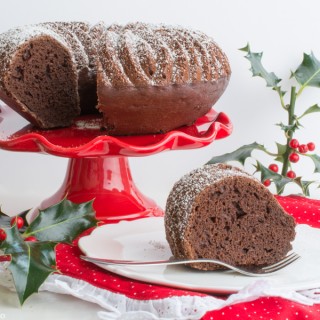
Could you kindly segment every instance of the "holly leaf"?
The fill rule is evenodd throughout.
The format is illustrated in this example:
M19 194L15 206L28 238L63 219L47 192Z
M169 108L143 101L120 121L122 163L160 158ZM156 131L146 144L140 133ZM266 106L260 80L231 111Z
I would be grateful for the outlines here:
M277 150L278 155L282 155L286 153L287 147L287 146L276 142Z
M314 173L319 173L320 171L320 157L316 154L305 154L305 156L307 156L311 158L314 163L315 167Z
M300 187L302 191L305 196L310 196L310 192L309 188L312 183L315 183L315 181L303 181L301 177L298 177L294 179L294 182Z
M261 174L261 181L266 181L264 180L269 179L273 181L276 187L278 195L279 194L281 194L286 184L287 184L293 181L292 180L286 177L283 177L282 175L270 170L261 163L258 160L256 166L257 172L260 172Z
M281 130L286 131L284 132L292 131L293 133L302 126L298 120L297 120L291 125L286 125L281 122L282 123L275 124L281 128Z
M318 104L316 104L312 106L307 109L302 115L297 118L300 119L306 115L311 113L320 112L320 106L319 108Z
M38 215L32 222L26 230L24 235L28 236L33 235L39 240L44 241L53 241L70 243L85 230L91 227L96 226L98 221L95 217L95 211L92 205L93 201L86 202L78 204L72 202L66 199L65 199L57 204L43 210L40 210Z
M56 271L55 266L55 253L54 249L57 243L53 242L25 242L15 224L13 227L5 229L6 234L6 238L1 244L0 248L6 255L10 255L11 259L10 263L8 267L12 275L20 303L23 304L30 295L38 291L39 287L52 272Z
M250 71L251 71L253 76L258 76L262 78L266 81L266 85L269 87L273 87L279 94L283 96L285 92L281 91L280 86L279 88L278 83L282 80L276 76L274 72L268 72L263 66L261 61L262 59L263 54L262 52L256 53L258 52L252 52L248 43L247 46L243 48L239 49L240 50L246 52L247 54L244 58L248 59L251 65Z
M251 154L253 150L260 150L265 151L265 150L264 146L255 142L254 143L246 145L245 145L234 151L230 153L227 153L223 155L214 157L210 159L206 164L225 163L231 161L237 161L244 165L245 161L248 157L251 157Z
M55 247L58 242L70 242L86 229L96 225L95 212L92 205L92 201L77 204L65 199L59 203L39 212L39 214L22 235L16 226L4 229L6 233L6 239L1 243L0 248L4 255L10 255L10 263L8 267L12 274L19 300L21 304L32 294L38 291L40 286L52 272L56 272L55 265ZM30 235L36 236L39 241L33 242L23 240ZM5 214L1 213L0 218L8 218Z
M275 161L277 161L283 163L284 161L284 156L286 152L287 146L279 143L276 143L277 149L277 157L276 155Z
M299 66L296 71L292 73L292 76L294 76L298 83L304 87L309 86L316 87L320 87L320 61L316 59L312 51L310 55L304 53L302 62Z

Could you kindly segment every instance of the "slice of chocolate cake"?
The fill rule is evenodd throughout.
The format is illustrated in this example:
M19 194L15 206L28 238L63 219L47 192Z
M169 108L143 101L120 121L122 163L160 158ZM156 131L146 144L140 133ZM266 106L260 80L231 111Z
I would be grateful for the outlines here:
M78 90L78 78L73 55L64 39L46 28L39 26L22 29L15 29L1 35L0 42L0 91L0 98L22 115L34 124L42 128L49 128L69 125L74 117L80 114Z
M47 129L59 127L69 126L75 117L81 114L97 112L96 106L97 102L96 82L97 48L96 34L90 31L92 26L83 22L49 22L12 29L0 35L0 98L36 126Z
M278 203L270 191L266 188L256 179L240 169L224 164L208 165L191 172L180 179L174 186L168 197L165 212L165 226L167 239L173 254L177 258L186 258L190 259L205 258L218 259L234 265L267 265L277 262L291 250L291 243L295 236L295 222L293 217L289 216ZM203 270L216 270L222 267L209 263L190 264L191 267Z

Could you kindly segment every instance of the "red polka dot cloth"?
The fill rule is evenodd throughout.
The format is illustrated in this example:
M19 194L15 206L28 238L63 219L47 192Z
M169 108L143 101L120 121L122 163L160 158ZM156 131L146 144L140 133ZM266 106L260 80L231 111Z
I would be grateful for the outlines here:
M62 272L59 274L51 275L40 289L54 292L68 294L100 305L102 310L98 314L99 319L119 319L123 320L136 319L199 319L203 320L244 319L284 320L301 319L320 319L320 289L290 294L273 292L264 280L258 280L251 286L229 296L216 296L199 292L178 289L150 284L126 278L101 269L80 259L81 252L75 242L74 246L63 244L58 245L56 253L58 269ZM316 228L320 228L320 200L312 200L297 196L277 197L279 202L287 212L296 218L297 223L306 224Z

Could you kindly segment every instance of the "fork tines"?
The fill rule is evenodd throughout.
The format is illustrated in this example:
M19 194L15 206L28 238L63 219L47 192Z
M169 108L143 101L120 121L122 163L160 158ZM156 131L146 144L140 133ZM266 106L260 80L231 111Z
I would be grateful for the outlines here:
M264 271L269 273L270 272L274 272L283 268L289 265L295 261L301 258L297 253L293 252L292 253L288 255L284 258L278 262L274 264L264 267L263 268Z

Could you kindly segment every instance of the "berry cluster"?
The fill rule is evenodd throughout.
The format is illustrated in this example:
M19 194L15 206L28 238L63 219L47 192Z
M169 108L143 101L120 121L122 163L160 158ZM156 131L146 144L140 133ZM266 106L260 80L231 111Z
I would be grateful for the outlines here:
M315 149L315 144L312 142L310 142L306 144L300 144L298 140L296 139L291 139L289 143L289 147L293 150L292 151L289 156L289 161L292 163L296 163L298 162L300 158L299 154L305 154L310 151L314 151ZM296 176L294 172L292 171L288 171L287 173L287 177L291 178L295 178Z
M23 218L19 216L15 216L10 220L10 224L11 226L16 225L18 229L19 229L23 228L24 224L24 222ZM4 229L0 229L0 243L5 240L7 236L5 231ZM33 242L37 241L37 238L33 236L29 236L24 239L24 240L29 242Z
M290 163L297 163L300 159L300 158L299 154L302 155L315 150L315 145L312 141L306 144L300 144L298 140L296 139L291 139L289 143L289 148L290 146L291 151L289 155L289 159ZM272 172L278 173L279 169L278 165L273 163L268 166L269 170L274 171ZM295 179L296 177L296 173L292 170L288 170L286 174L287 177L291 179ZM271 179L267 179L263 181L263 184L267 187L271 185Z
M295 163L299 161L299 153L298 155L297 150L300 154L304 154L310 151L314 151L315 149L315 144L312 142L307 143L309 144L299 144L299 141L296 139L291 139L289 143L290 148L293 150L291 154L289 156L289 161L293 163Z

